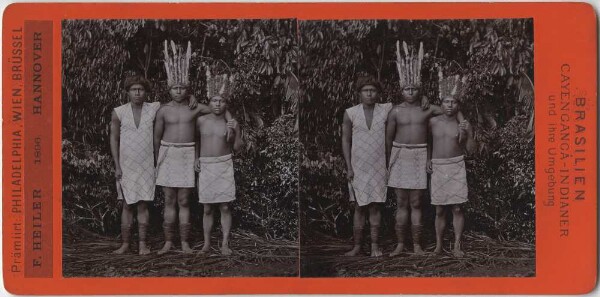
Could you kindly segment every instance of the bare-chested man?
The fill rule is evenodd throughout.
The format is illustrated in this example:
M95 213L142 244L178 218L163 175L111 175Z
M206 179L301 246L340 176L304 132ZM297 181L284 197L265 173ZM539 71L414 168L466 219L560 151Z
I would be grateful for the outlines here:
M463 152L472 153L475 148L472 128L467 121L463 121L458 124L456 119L459 103L456 96L445 96L442 101L443 115L431 118L429 124L431 146L429 147L427 169L431 174L431 203L436 206L436 217L435 221L436 237L436 244L435 253L442 253L443 233L446 226L446 215L450 208L453 214L453 222L455 238L453 253L456 257L463 257L464 253L461 248L461 240L464 227L464 216L461 205L468 201L468 190ZM456 134L457 128L461 133Z
M423 56L422 43L418 55L409 53L406 44L404 44L405 59L401 57L399 44L397 46L398 68L402 90L401 94L404 101L393 108L389 114L386 129L386 159L388 163L389 175L388 186L394 188L397 201L396 221L395 228L398 242L396 247L390 256L399 255L404 249L404 243L409 221L409 204L410 206L410 221L414 252L419 255L424 253L421 245L422 221L421 203L424 191L427 187L427 175L426 171L427 153L427 136L428 120L433 116L443 114L439 106L432 105L427 109L421 109L421 86L420 67ZM458 119L463 120L462 114L458 113Z
M188 106L189 97L188 88L189 84L188 77L188 68L191 51L189 42L186 56L182 51L173 54L173 60L169 57L165 40L165 67L167 71L170 101L158 110L154 130L154 148L157 171L156 185L162 186L165 197L165 204L163 228L165 235L165 243L159 254L165 253L172 248L175 231L175 223L178 216L179 222L180 239L183 251L188 253L192 251L188 242L188 238L191 227L189 220L190 213L188 204L190 194L195 186L195 173L194 169L195 151L195 120L201 114L207 114L212 111L208 106L201 104L190 110ZM230 114L226 114L227 119L231 119ZM177 215L177 205L180 209ZM172 48L177 48L173 43Z
M223 96L216 96L210 97L209 106L213 113L198 118L196 122L197 135L196 152L196 162L195 169L199 172L198 185L199 202L203 204L203 230L204 242L201 253L207 253L210 248L210 235L214 222L214 209L218 208L220 210L223 239L220 250L223 255L231 255L232 251L229 245L229 238L232 222L232 217L229 203L235 200L235 190L234 171L232 157L232 146L227 134L228 129L233 130L235 135L231 137L233 141L233 151L238 152L243 145L240 128L234 120L226 123L224 114L227 109L227 99Z
M154 151L156 152L157 176L156 184L162 186L165 197L164 221L163 226L165 234L165 244L158 254L164 253L172 248L175 224L177 216L177 205L179 209L178 217L179 221L180 237L183 252L192 252L188 242L188 237L191 227L189 220L189 197L195 186L194 173L195 147L195 121L200 114L206 114L210 112L210 107L200 103L196 108L189 110L188 105L189 98L186 86L177 85L168 90L172 101L164 105L158 110L154 132Z
M134 210L137 208L137 218L139 233L139 254L144 255L151 252L146 244L146 237L149 218L147 203L153 201L155 188L155 176L153 144L153 126L157 111L160 107L160 102L145 102L147 95L151 88L149 81L140 75L126 77L124 84L130 102L115 108L111 115L110 136L111 153L115 163L115 176L117 180L118 199L123 202L121 218L121 236L124 243L113 253L122 254L129 250ZM196 108L197 103L195 97L191 96L189 105L190 109Z

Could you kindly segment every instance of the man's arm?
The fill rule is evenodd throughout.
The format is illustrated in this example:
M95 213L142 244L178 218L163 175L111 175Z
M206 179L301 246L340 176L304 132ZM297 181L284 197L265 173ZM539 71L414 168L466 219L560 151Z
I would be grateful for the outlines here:
M444 112L439 105L431 105L430 107L432 112L432 116L435 116L442 115ZM465 120L465 118L463 114L460 110L458 110L457 115L457 122L459 122L459 123Z
M427 155L426 170L428 173L432 173L431 158L432 160L432 147L433 143L432 134L433 122L437 120L435 117L429 119L428 123L427 136Z
M354 175L352 167L351 158L351 148L352 142L351 138L352 132L352 124L346 111L344 114L342 128L342 147L343 153L347 168L347 172L348 172L347 176L350 181L353 179Z
M199 160L201 144L201 118L197 118L196 121L196 131L195 152L195 170L196 172L200 172L200 164Z
M392 108L388 114L387 123L386 121L385 142L385 149L386 163L386 167L389 167L390 158L393 142L395 138L397 121L396 122L396 118L397 112L395 108Z
M115 165L115 176L118 180L122 177L122 173L120 165L119 147L120 145L120 121L115 111L113 110L111 115L110 132L110 144L111 152Z
M234 129L235 134L235 138L233 146L234 152L238 153L241 149L243 147L243 143L241 129L239 125L235 125L233 129Z
M466 141L465 148L467 152L469 155L473 154L476 148L476 143L474 139L474 134L472 126L467 122L466 121L462 123L465 125L466 133Z
M430 105L431 116L433 117L444 114L443 113L443 111L439 105L435 105L434 104Z
M423 95L421 99L421 106L422 110L427 110L428 108L429 110L430 104L429 100L427 96Z
M157 162L158 155L160 147L160 142L162 138L164 130L164 111L162 106L157 112L156 118L155 118L153 143L154 147L154 155L155 165L158 165Z

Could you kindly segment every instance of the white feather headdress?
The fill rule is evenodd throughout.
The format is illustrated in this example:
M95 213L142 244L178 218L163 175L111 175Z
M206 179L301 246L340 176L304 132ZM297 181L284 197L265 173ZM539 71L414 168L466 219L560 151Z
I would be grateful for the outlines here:
M213 97L218 95L222 97L229 98L232 93L232 87L234 80L234 75L228 76L227 74L215 75L211 75L210 69L207 65L206 72L206 77L207 97L209 100Z
M396 55L397 59L396 61L400 82L400 86L403 88L408 86L421 87L421 71L424 52L423 51L423 43L420 41L419 50L416 55L413 48L409 52L409 49L405 41L402 42L404 54L403 58L400 48L400 41L397 41L396 46Z
M172 54L170 57L169 52L169 47L166 39L164 42L164 63L167 76L169 89L170 88L177 85L185 86L189 86L189 73L191 54L191 42L188 41L187 50L184 55L182 47L178 46L172 41L170 43Z
M461 100L467 89L467 81L468 77L466 76L461 77L460 75L456 75L447 77L444 77L440 67L438 71L439 83L439 98L442 99L448 96L451 96L458 100Z

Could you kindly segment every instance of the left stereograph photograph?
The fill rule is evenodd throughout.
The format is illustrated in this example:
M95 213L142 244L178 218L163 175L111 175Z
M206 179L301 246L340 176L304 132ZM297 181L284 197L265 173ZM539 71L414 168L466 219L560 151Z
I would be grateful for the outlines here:
M298 215L298 112L299 82L297 76L297 25L294 19L274 20L65 20L62 24L62 189L63 277L224 277L297 276L299 268Z

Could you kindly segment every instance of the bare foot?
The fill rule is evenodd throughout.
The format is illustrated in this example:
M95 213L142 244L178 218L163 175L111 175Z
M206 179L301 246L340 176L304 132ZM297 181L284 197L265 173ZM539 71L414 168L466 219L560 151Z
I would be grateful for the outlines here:
M208 253L210 249L210 244L206 242L205 243L203 246L203 247L200 252L201 254Z
M454 244L454 249L452 251L452 255L453 253L454 257L461 258L465 256L465 252L463 252L460 248L460 244L456 244L455 246Z
M442 246L440 245L436 245L436 247L434 251L434 254L438 254L438 255L442 253Z
M127 243L123 243L120 248L112 252L114 254L123 254L129 250L129 244Z
M145 255L150 254L150 251L148 247L147 247L145 242L140 242L139 245L139 255Z
M346 256L355 256L359 254L360 252L360 245L355 245L352 250L344 254Z
M456 243L455 243L453 251L453 255L458 258L464 257L465 256L465 252L462 251L460 242Z
M173 245L171 241L166 241L162 249L157 252L158 255L161 255L166 253L171 249Z
M424 255L425 253L422 248L419 244L414 244L414 253L417 255Z
M183 253L192 253L193 251L189 245L189 243L187 242L183 242L182 240L181 244Z
M404 248L404 247L403 243L398 243L394 251L391 254L390 252L390 257L392 257L397 256L403 252Z
M221 251L222 255L228 256L232 254L232 250L226 245L224 245L221 247Z
M381 257L383 255L381 250L378 244L371 244L371 257Z

